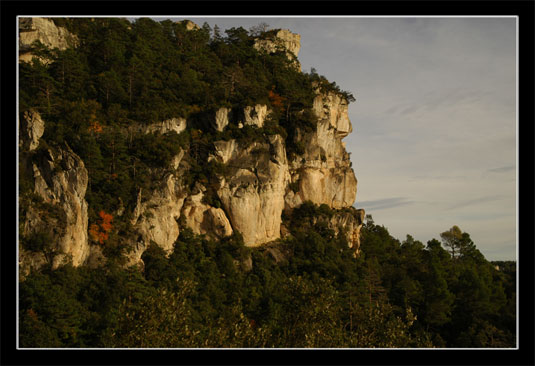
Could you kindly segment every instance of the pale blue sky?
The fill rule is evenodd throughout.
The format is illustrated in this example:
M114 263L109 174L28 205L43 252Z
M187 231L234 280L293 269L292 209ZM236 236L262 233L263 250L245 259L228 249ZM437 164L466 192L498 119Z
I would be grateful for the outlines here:
M204 18L187 16L173 19L188 18L201 26L205 20L213 27L216 23L222 30L241 25L246 29L265 21L272 28L288 29L301 35L300 61L305 72L312 67L345 90L351 91L356 98L348 110L355 131L345 139L358 181L358 191L355 206L373 215L375 222L388 228L392 235L402 241L408 233L425 243L454 225L469 233L477 246L489 260L516 260L516 17L482 18L288 18Z

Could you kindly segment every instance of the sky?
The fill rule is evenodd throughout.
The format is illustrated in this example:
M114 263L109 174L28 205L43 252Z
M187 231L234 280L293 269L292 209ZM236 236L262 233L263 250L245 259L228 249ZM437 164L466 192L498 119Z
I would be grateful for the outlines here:
M401 17L379 18L373 17L301 18L261 17L248 18L188 17L172 18L176 20L187 18L202 26L205 21L212 27L217 24L221 30L241 26L247 29L264 21L272 28L284 28L301 35L301 49L298 56L304 71L309 72L311 67L355 96L356 101L349 105L349 115L354 130L345 140L359 184L355 205L372 215L375 223L386 227L391 235L403 242L408 234L424 243L456 225L469 234L479 250L490 260L517 260L517 204L516 17L476 18Z

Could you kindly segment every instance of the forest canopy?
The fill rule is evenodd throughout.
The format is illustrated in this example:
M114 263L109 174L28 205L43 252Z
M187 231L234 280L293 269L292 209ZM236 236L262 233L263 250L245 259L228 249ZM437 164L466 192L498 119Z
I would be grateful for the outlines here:
M186 229L181 233L170 256L154 244L143 256L145 271L123 269L112 262L100 269L65 266L57 270L31 274L20 286L20 341L22 347L238 347L315 347L399 348L456 347L463 348L516 347L516 270L513 262L492 263L468 254L454 257L434 238L425 245L409 236L402 242L390 236L387 229L368 221L362 232L362 255L355 259L343 238L337 238L320 224L312 225L305 218L311 214L319 217L326 214L326 210L307 202L308 207L295 210L293 221L306 223L292 226L292 236L265 247L246 248L239 233L215 243Z

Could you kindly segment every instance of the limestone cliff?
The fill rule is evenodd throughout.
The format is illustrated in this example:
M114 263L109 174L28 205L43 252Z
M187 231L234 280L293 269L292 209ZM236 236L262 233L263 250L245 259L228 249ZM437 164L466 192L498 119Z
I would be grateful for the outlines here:
M218 191L218 195L234 229L242 233L246 245L255 246L274 240L280 237L281 214L284 207L284 195L289 179L289 175L285 149L282 138L278 135L271 135L268 142L263 143L255 142L230 151L229 147L236 146L236 142L232 140L225 143L219 141L218 145L223 153L217 156L230 167L230 174L226 177L222 177Z
M295 133L286 139L284 131L274 130L273 109L266 102L231 108L221 107L199 112L193 117L172 117L159 122L146 124L133 122L122 130L132 140L132 135L159 134L178 134L188 140L189 134L217 136L204 147L209 153L191 153L191 145L184 145L165 167L150 168L150 185L133 193L126 208L122 203L113 214L124 219L128 235L120 238L125 266L143 266L142 256L149 245L156 244L170 254L181 230L187 227L197 234L216 241L239 231L246 246L258 246L277 240L288 232L282 225L283 210L288 214L306 201L326 205L335 211L326 224L338 235L344 235L355 254L359 253L359 235L365 211L352 209L357 194L357 181L343 139L353 130L348 115L348 101L342 94L330 89L326 91L316 86L312 112L314 128L305 130L296 127ZM25 197L21 219L21 235L29 247L21 247L21 267L25 273L48 263L55 268L64 263L97 265L104 260L103 245L98 246L88 233L88 206L84 197L90 178L83 162L67 144L51 147L40 141L47 124L35 110L28 110L23 116L19 129L22 164L32 175L31 190L38 200ZM51 47L63 49L76 43L76 38L46 19L33 18L21 21L21 44L28 46L36 39ZM297 64L300 36L285 30L276 30L255 41L255 48L267 52L283 51ZM191 181L191 168L196 165L202 170L208 166L219 167L208 182ZM47 237L52 246L46 250L30 241L36 236ZM288 154L288 144L301 145L299 152ZM198 29L193 22L184 23L188 30Z
M188 31L195 30L199 30L200 28L198 25L190 20L184 20L182 21L176 22L185 26L185 27Z
M144 128L145 133L151 133L158 132L162 134L172 131L176 132L178 134L186 129L186 120L183 118L172 118L161 122L148 125Z
M353 130L348 117L348 109L347 102L339 95L332 92L322 93L318 91L314 103L314 112L318 118L317 131L310 133L299 133L295 139L305 147L304 153L296 156L290 163L290 170L292 177L292 182L298 185L298 192L289 190L285 198L287 208L293 208L308 200L318 204L324 203L335 209L351 206L355 202L357 187L357 183L345 145L341 140Z
M273 53L279 51L285 52L288 58L289 59L294 62L295 67L301 71L301 67L297 57L300 50L300 35L285 29L278 29L276 30L268 31L261 37L255 40L254 46L257 50L269 53Z
M21 254L22 273L28 272L31 267L39 267L47 263L51 264L52 268L56 268L60 265L69 262L76 266L83 264L90 254L90 246L88 242L88 228L87 203L84 198L88 182L88 173L83 162L71 149L68 145L52 147L42 147L38 150L34 151L44 130L44 124L39 114L35 110L25 113L21 125L26 127L23 131L34 131L29 134L21 134L21 147L28 147L29 155L24 155L22 161L32 176L34 184L32 188L34 200L25 200L26 205L21 205L20 229L20 235L31 241L38 237L47 239L47 243L42 243L45 247L33 253L20 246Z
M64 27L57 27L52 20L45 18L19 18L19 62L30 62L34 56L32 52L34 42L38 41L45 46L51 49L56 48L60 50L64 50L77 45L78 41L77 37L69 32ZM48 60L41 60L46 63Z
M337 235L341 234L345 236L349 247L353 249L355 257L360 254L360 231L364 221L365 211L362 209L355 210L341 211L334 214L328 222L328 227L334 230L335 234Z
M186 199L181 214L184 218L186 226L192 229L195 234L204 235L212 239L220 239L232 235L233 232L232 227L225 213L222 209L209 206L202 201L206 188L199 184L195 188L195 192Z
M33 110L25 111L23 119L20 122L19 137L20 135L19 144L19 148L23 150L34 151L39 145L39 140L43 135L45 126L40 114Z
M155 190L151 192L147 192L145 200L142 199L143 196L141 190L139 192L131 224L136 235L134 241L130 242L126 250L127 265L136 265L141 264L141 256L152 241L169 253L172 251L174 243L178 237L179 233L179 226L177 221L181 215L181 211L186 195L183 187L177 173L168 173L163 177L161 182Z

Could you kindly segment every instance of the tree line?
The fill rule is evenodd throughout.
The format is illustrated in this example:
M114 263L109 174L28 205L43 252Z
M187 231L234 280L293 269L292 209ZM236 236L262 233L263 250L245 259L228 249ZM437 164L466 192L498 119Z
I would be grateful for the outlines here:
M125 269L110 261L104 268L95 269L65 266L55 271L46 270L31 274L20 286L20 339L22 347L238 347L390 348L465 347L514 347L516 328L515 262L502 262L499 268L487 261L470 240L471 250L455 256L443 247L449 239L447 235L440 241L432 239L425 245L409 236L401 242L390 235L385 227L376 225L370 216L362 229L361 256L354 258L343 235L338 236L321 221L311 219L333 214L331 209L307 202L285 217L286 223L292 222L290 236L260 248L245 247L239 232L216 243L183 227L170 256L154 244L143 254L144 271ZM467 242L470 234L462 233Z

